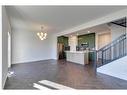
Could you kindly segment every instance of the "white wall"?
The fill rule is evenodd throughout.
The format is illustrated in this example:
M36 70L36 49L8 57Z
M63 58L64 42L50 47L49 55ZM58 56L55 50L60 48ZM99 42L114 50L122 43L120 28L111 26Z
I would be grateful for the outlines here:
M69 37L69 41L70 51L76 51L76 46L78 45L78 41L77 36L71 36L73 37Z
M8 69L8 31L11 31L9 21L7 16L5 7L2 7L2 86L3 88L7 77Z
M111 33L111 31L110 30L103 31L96 33L96 35L95 35L95 45L96 45L96 50L98 50L99 49L99 40L101 40L99 39L99 35L105 35L105 33ZM109 39L109 41L107 41L107 43L104 43L105 46L107 44L111 42L110 39ZM101 48L103 47L103 44ZM109 38L110 38L110 37Z
M36 61L40 60L55 59L55 55L53 49L55 48L53 48L54 46L52 45L55 45L55 39L52 38L54 37L48 34L47 37L48 38L44 40L40 40L38 36L35 34L39 31L22 30L15 29L15 31L13 28L12 33L12 63L15 64L26 62Z
M51 42L52 40L51 44L51 48L52 54L51 52L52 56L51 54L53 60L54 59L58 59L57 54L57 37L54 33L51 38Z
M118 25L113 24L112 23L110 27L111 31L112 41L114 40L123 34L126 33L126 28Z

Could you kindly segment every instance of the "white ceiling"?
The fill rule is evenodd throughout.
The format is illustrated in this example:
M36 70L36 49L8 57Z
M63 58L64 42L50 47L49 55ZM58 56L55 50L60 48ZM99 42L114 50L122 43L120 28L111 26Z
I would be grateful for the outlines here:
M101 33L110 32L111 30L110 31L110 26L106 23L107 24L103 24L99 25L89 28L78 31L76 31L76 32L64 35L65 36L69 37L70 36L74 36L86 34L93 33ZM89 32L88 33L88 31L89 31Z
M17 29L25 29L36 30L36 31L40 30L40 26L43 25L45 26L45 29L47 29L48 33L53 33L60 32L65 30L82 24L98 18L109 14L113 12L119 11L123 9L127 8L127 7L123 6L7 6L7 12L9 16L12 28Z

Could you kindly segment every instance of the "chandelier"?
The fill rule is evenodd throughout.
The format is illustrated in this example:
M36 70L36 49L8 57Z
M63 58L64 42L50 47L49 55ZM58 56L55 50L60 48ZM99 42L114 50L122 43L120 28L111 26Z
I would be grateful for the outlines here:
M37 36L42 40L46 39L47 35L47 33L43 32L43 26L41 26L41 31L37 33Z

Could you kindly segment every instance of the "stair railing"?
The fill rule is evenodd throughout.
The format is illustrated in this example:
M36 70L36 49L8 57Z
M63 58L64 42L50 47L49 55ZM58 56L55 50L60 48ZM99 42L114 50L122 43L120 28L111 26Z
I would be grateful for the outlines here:
M122 35L115 40L110 43L107 45L103 47L96 52L96 63L97 67L99 67L106 64L118 59L126 55L127 55L127 39L126 38L127 34L126 33Z

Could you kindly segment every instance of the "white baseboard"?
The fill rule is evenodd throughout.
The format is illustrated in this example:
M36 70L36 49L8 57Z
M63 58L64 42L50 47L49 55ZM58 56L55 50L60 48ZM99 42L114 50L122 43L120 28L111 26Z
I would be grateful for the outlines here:
M58 60L56 59L47 59L41 60L42 59L38 60L32 60L19 62L14 63L14 62L11 64L21 64L33 62L43 61L50 60Z
M6 73L6 75L5 79L2 83L2 89L4 89L6 81L8 77Z

